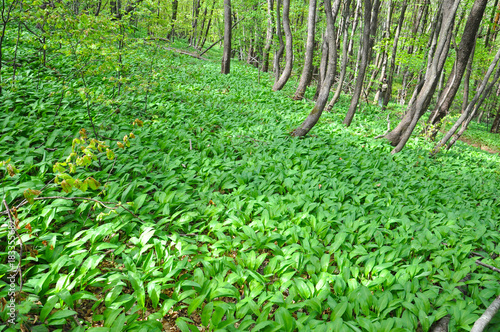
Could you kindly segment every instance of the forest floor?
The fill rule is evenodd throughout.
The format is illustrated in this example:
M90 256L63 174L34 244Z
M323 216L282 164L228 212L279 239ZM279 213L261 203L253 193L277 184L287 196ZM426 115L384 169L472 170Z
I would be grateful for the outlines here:
M490 147L487 145L485 145L470 138L466 137L460 137L460 139L459 140L469 145L480 149L487 152L494 154L500 154L500 149L499 149L496 147Z
M289 135L312 110L312 102L292 100L296 81L291 80L282 92L271 92L272 77L236 60L231 63L231 75L220 75L220 50L207 52L206 61L153 45L141 45L120 52L124 65L118 85L115 70L96 55L82 74L78 56L62 56L50 63L59 73L29 62L18 71L15 84L0 97L0 161L6 161L2 171L2 196L13 212L12 221L23 242L23 258L19 261L24 281L15 329L35 332L51 330L94 331L228 331L393 331L426 331L438 320L450 314L450 330L467 332L497 295L500 277L483 264L499 267L500 157L458 142L451 150L429 157L432 143L419 136L412 137L402 152L392 156L389 143L374 138L387 130L387 116L371 105L361 104L350 128L341 125L351 99L343 95L331 113L325 113L309 136L298 140ZM9 237L7 211L1 207L0 239ZM8 273L7 254L3 252L0 273ZM0 297L8 297L8 282L0 283ZM490 332L500 330L499 316L491 324ZM0 318L5 321L9 314L7 306L2 306ZM182 41L170 46L192 52ZM399 115L390 113L393 126ZM310 100L314 92L310 88L305 96ZM475 135L485 136L479 126ZM13 77L6 66L5 77Z

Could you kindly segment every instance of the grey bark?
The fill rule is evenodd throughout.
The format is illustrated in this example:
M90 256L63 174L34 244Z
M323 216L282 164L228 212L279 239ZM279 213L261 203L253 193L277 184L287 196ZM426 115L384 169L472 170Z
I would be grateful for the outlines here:
M407 0L404 0L403 4L402 4L400 16L394 37L393 45L391 54L391 58L389 64L389 69L387 77L388 77L387 82L387 88L384 93L384 97L383 106L384 110L386 108L391 97L393 81L396 64L396 57L398 44L404 20L407 7Z
M330 111L333 107L338 99L342 90L342 86L344 81L347 67L348 57L348 47L351 41L348 42L349 19L350 11L349 13L351 0L346 0L344 4L343 15L343 21L341 26L343 37L343 47L341 61L340 75L338 80L338 84L335 92L333 97L327 106L327 111Z
M335 18L340 4L340 0L335 0L334 7L338 9L332 15L332 7L330 1L324 1L327 24L328 55L328 67L325 78L322 84L320 93L313 109L303 123L296 129L292 132L291 136L305 136L314 126L318 121L323 111L328 100L329 93L335 77L337 57L337 52L334 23L335 24L334 16Z
M284 0L283 5L283 26L285 34L286 47L285 66L284 70L279 79L275 83L272 90L274 91L278 91L282 89L288 80L291 74L293 63L293 44L292 35L290 27L289 13L290 5L290 0Z
M231 10L231 0L224 0L224 44L222 61L222 65L221 74L229 74L230 72L231 45L232 21Z
M364 28L363 33L363 46L359 70L353 95L349 109L343 122L346 126L350 125L354 116L359 100L362 91L362 87L367 67L368 67L371 51L373 44L373 40L376 30L378 16L378 12L380 4L380 0L375 0L372 7L372 0L365 0Z
M475 104L479 101L482 94L483 96L480 102L484 101L488 91L486 91L491 89L498 79L500 75L500 65L496 72L494 79L492 83L488 84L489 79L495 68L500 58L500 48L494 58L488 69L478 90L471 101L468 105L465 111L455 123L452 127L445 135L436 145L431 154L437 153L440 149L444 145L451 139L449 144L448 145L448 149L451 147L465 130L468 124L476 112L479 107ZM465 124L462 128L463 130L459 131L458 134L451 138L455 133L458 129L459 126L463 124Z
M458 48L454 66L449 78L437 101L436 106L428 120L428 126L435 126L431 135L431 136L435 136L440 126L436 126L446 115L453 101L461 83L464 74L471 54L474 48L477 33L488 1L486 0L476 0L473 5L466 23L464 31Z
M414 130L419 119L425 113L435 91L438 79L443 68L449 49L454 21L460 0L444 0L441 8L442 20L438 20L439 26L435 33L429 54L427 67L422 87L414 100L408 107L408 111L399 124L390 132L385 136L391 143L395 147L391 153L395 153L400 152L405 145Z
M272 42L273 32L273 13L274 1L272 0L267 0L267 14L268 16L267 27L266 42L263 51L263 61L261 71L266 72L268 72L269 62L269 53Z
M280 12L281 4L281 0L277 0L276 19L276 33L278 37L279 43L279 48L276 52L274 59L273 72L274 70L275 78L275 84L279 79L281 74L280 63L282 57L284 52L285 46L283 39L281 23L281 16Z
M498 296L490 305L479 319L476 321L471 330L471 332L483 332L486 327L498 311L499 311L500 307L500 296Z
M314 44L316 16L316 0L309 0L308 24L307 37L305 55L304 65L301 77L297 89L293 98L295 100L299 100L303 99L306 89L310 82L312 74L312 64L313 58Z

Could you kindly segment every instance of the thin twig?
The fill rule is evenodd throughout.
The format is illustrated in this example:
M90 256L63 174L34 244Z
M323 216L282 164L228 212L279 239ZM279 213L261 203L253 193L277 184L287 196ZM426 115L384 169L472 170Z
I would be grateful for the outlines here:
M476 321L471 330L471 332L482 332L498 311L500 308L500 296L498 296L490 305L479 319Z
M480 265L484 267L488 268L496 272L499 272L500 274L500 269L497 268L490 265L484 263L478 260L475 263L478 265Z

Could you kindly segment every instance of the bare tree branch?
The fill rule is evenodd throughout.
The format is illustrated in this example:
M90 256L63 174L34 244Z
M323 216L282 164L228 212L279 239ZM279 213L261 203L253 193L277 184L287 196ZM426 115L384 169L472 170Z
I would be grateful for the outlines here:
M497 268L490 265L484 263L478 260L475 263L478 265L488 268L496 272L499 272L500 274L500 269Z
M498 296L490 305L483 314L475 323L471 330L471 332L482 332L498 311L500 308L500 296Z

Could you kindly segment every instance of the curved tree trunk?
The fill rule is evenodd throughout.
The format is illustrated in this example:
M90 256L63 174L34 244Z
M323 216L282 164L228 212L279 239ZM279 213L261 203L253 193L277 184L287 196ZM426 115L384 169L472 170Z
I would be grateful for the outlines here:
M284 70L280 77L273 87L273 91L277 91L282 89L288 80L291 74L293 63L293 46L292 33L290 27L289 13L290 5L290 0L284 0L283 5L283 26L285 34L286 46L286 54L285 61L286 61Z
M312 74L312 66L314 46L315 29L316 17L316 0L309 0L308 24L307 39L306 45L304 65L301 77L297 89L293 98L295 100L299 100L303 99L306 89L310 82Z
M340 4L340 0L336 0L333 6L334 10L332 15L332 9L330 1L325 1L325 9L327 25L328 55L328 66L325 78L322 83L321 90L313 109L303 123L296 129L292 132L291 136L305 136L314 126L318 121L328 100L329 93L335 77L337 57L337 51L334 25L335 21L334 17L336 18Z
M340 76L338 80L338 85L333 97L329 103L328 102L327 111L330 111L333 107L338 99L342 90L342 86L344 81L347 67L348 57L348 48L350 41L348 43L348 31L349 21L348 23L350 13L349 12L351 0L346 0L344 4L343 17L342 27L341 27L343 35L343 46L341 63L341 67Z
M435 29L435 31L428 59L428 63L422 87L414 100L408 107L408 111L398 125L384 137L395 147L391 153L395 153L400 152L405 145L412 133L419 119L425 113L435 91L442 70L447 57L451 40L453 26L456 13L460 0L445 0L438 15L442 15L442 20L436 20L440 27Z
M281 74L280 67L280 62L284 52L285 47L283 39L281 23L281 18L280 12L281 4L281 0L277 0L277 4L276 25L276 32L278 37L279 43L279 48L276 53L274 57L273 69L275 76L275 83L278 81Z
M452 127L438 143L433 150L432 154L437 153L443 145L444 146L450 139L447 149L448 149L455 143L465 130L470 122L482 103L484 101L494 85L500 77L500 65L496 71L495 76L492 82L488 84L489 79L500 59L500 49L499 49L489 67L478 90L464 112ZM460 125L462 125L462 127L458 133L454 135Z
M478 30L488 1L486 0L476 0L472 8L466 23L464 31L457 52L455 63L452 71L444 89L440 96L432 113L427 122L428 126L434 126L431 136L435 136L439 128L438 124L440 123L441 119L445 117L453 101L461 83L463 75L467 67L468 61L474 47Z
M389 65L389 70L387 74L388 79L387 80L387 87L384 93L383 108L384 109L386 108L391 97L392 93L393 77L394 77L397 49L400 35L407 7L407 0L404 0L403 4L402 4L400 16L394 37L393 45L392 49L392 53Z
M269 62L269 53L272 42L273 32L273 11L274 1L272 0L267 0L268 9L267 7L268 14L267 31L266 38L266 42L263 51L263 61L261 71L264 72L268 72Z
M232 31L231 22L232 18L231 13L231 0L224 0L224 44L221 74L230 74L230 68L231 46L231 29Z
M380 0L375 0L372 11L372 4L371 0L365 0L364 26L363 35L363 47L361 57L360 66L353 95L349 109L343 122L346 126L350 125L354 116L361 94L366 71L368 66L373 42L373 37L376 31L378 12L380 4Z

